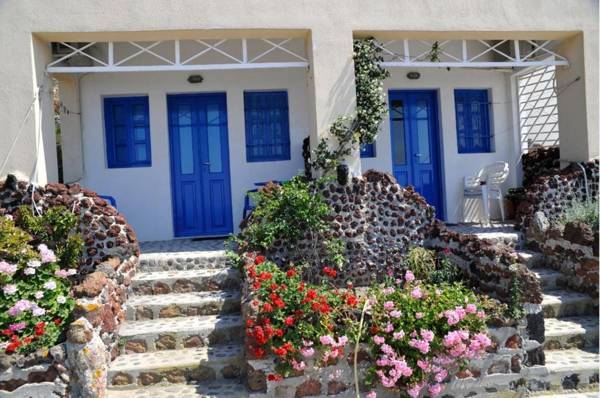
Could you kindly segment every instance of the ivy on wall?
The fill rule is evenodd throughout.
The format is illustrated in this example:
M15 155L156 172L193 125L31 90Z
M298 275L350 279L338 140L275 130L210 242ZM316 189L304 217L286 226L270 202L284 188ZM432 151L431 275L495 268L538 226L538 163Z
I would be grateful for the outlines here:
M354 40L354 68L356 87L356 96L357 100L356 113L355 117L343 116L336 119L329 129L330 136L321 139L312 154L311 166L313 170L318 170L324 175L328 175L340 165L343 158L347 156L360 144L368 144L374 142L377 136L379 125L388 112L383 89L383 80L389 76L389 72L379 65L383 60L380 47L374 38ZM331 136L337 141L332 149L329 140Z

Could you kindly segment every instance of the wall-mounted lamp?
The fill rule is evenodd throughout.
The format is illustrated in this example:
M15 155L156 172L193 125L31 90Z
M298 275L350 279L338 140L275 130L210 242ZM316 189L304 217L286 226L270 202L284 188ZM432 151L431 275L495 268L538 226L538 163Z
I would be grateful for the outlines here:
M406 76L407 76L408 79L412 80L416 80L420 78L420 73L416 71L410 71L412 72L408 72Z
M189 77L188 75L187 81L192 84L196 84L204 82L203 81L203 77L200 75L190 75Z

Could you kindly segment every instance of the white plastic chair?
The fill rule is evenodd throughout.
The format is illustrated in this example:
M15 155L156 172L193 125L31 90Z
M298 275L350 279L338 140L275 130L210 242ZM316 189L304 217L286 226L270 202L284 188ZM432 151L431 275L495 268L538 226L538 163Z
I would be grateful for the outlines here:
M462 204L463 208L463 222L465 221L464 210L465 200L468 198L474 198L481 199L483 207L483 211L487 222L490 222L489 204L490 199L494 199L498 200L501 214L502 221L505 221L503 197L501 186L507 179L509 174L509 166L507 162L499 161L486 166L480 170L477 176L465 177L464 181L463 200Z

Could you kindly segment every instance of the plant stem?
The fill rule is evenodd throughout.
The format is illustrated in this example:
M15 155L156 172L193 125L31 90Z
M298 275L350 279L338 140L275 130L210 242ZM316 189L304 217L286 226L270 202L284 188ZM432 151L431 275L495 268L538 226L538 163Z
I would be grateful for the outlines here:
M356 398L360 398L360 394L358 376L358 365L357 367L358 359L358 354L363 325L364 323L364 318L368 305L368 299L365 300L361 314L358 331L356 339L353 362L354 372L354 378L355 386Z

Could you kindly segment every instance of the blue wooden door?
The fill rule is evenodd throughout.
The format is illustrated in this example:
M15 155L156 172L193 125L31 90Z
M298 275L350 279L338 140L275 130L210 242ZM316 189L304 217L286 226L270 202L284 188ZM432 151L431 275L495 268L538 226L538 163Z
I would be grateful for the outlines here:
M404 186L410 185L414 186L417 192L424 196L428 203L435 207L437 218L443 218L443 208L442 183L440 169L441 162L440 157L436 92L429 90L399 90L389 92L390 120L390 126L392 150L393 173L400 184Z
M174 229L175 236L223 236L232 232L232 219L226 101L225 93L211 93L209 94L185 94L168 96L168 110L171 162L172 194Z

